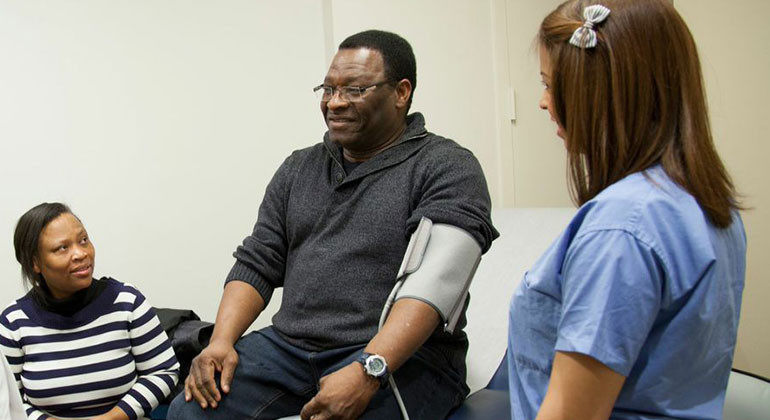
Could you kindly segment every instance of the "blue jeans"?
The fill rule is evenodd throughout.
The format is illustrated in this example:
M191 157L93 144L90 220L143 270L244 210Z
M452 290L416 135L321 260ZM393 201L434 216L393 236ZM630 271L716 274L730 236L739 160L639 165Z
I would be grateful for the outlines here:
M309 352L296 347L283 340L270 326L259 331L250 333L238 341L235 347L240 358L229 394L225 395L216 409L202 410L196 402L185 402L183 394L178 395L171 404L168 414L168 420L190 420L207 419L240 420L274 419L299 414L302 408L318 391L320 378L348 365L357 359L365 346L359 345L318 352ZM424 346L395 373L394 377L410 417L416 420L443 420L452 409L460 404L468 392L463 373L459 373L448 367L449 363L439 354ZM388 388L377 391L366 410L358 419L373 420L400 420L400 413L392 390Z

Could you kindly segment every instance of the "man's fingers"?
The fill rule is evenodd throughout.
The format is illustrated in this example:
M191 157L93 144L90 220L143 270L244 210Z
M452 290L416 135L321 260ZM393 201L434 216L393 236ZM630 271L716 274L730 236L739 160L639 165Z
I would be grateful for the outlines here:
M210 360L198 360L194 362L190 375L194 377L194 388L203 400L210 406L215 407L220 398L220 394L217 388L215 378L215 370L214 361ZM200 404L200 400L197 397L196 399Z
M316 398L312 398L302 409L300 415L301 420L321 420L316 412L319 410L319 404Z
M204 411L208 406L208 402L199 391L197 385L193 379L186 382L186 393L189 385L189 391L192 399L194 399L201 407ZM188 379L192 377L188 376Z
M205 410L209 407L209 404L207 400L199 391L197 387L193 387L192 390L192 395L194 400L199 404L201 408Z
M230 387L238 362L237 352L233 354L235 356L226 358L223 364L221 372L220 381L221 388L224 393L230 393Z
M203 377L196 381L197 389L212 407L216 407L218 401L220 400L221 396L217 387L214 375L214 371L213 367L211 369L207 369Z
M193 381L192 376L188 374L188 376L185 381L184 391L185 397L185 401L189 403L192 399L192 390L191 388L193 387L192 382Z

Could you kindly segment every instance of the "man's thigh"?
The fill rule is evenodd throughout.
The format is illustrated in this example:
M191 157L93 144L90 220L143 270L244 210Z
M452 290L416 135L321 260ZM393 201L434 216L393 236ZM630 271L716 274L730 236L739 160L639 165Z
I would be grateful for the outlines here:
M411 419L430 420L444 420L451 410L462 402L464 394L458 385L435 371L413 366L407 367L409 361L396 372L394 377L408 414ZM401 419L401 413L392 389L389 387L378 391L366 411L359 419L364 420Z
M395 372L394 378L408 413L411 419L427 420L443 420L453 408L459 406L467 394L467 388L463 378L449 369L447 365L438 366L434 362L436 358L423 348ZM378 391L372 399L364 413L360 416L358 420L398 420L402 418L398 404L391 387L387 387ZM323 373L326 375L343 367L355 360L361 351L357 351Z
M270 327L257 332L251 333L239 340L235 347L239 356L239 361L229 394L225 395L216 408L201 409L197 402L185 402L183 393L176 397L170 406L168 420L195 420L200 419L245 420L274 419L298 413L316 392L316 385L306 360L302 357L304 352L291 346L277 336Z

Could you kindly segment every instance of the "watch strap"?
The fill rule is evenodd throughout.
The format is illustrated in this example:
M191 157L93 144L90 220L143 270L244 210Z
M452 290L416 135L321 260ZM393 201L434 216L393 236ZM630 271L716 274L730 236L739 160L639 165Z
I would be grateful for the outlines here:
M385 364L385 368L381 375L376 375L369 372L367 368L367 362L370 357L375 356L380 357L384 362L385 360L383 356L371 353L363 352L356 361L361 364L365 374L379 381L381 389L388 387L388 379L390 375L388 367L386 361Z

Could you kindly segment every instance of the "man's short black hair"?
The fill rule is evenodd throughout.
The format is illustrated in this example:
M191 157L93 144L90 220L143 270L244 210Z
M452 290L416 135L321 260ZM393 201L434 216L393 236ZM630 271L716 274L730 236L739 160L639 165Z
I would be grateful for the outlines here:
M411 45L402 37L394 33L378 30L368 30L349 36L339 45L339 49L352 49L365 48L378 51L382 55L384 63L385 77L396 82L405 79L410 81L412 88L412 94L407 105L407 112L408 112L416 86L416 60Z

